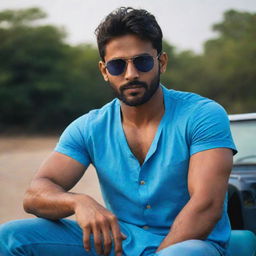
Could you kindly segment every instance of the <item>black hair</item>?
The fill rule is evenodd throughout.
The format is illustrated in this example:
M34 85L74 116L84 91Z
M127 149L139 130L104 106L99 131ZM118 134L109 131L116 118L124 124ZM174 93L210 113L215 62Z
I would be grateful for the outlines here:
M100 56L104 61L106 44L113 38L129 34L137 35L141 40L151 41L152 45L157 51L158 55L162 50L162 31L155 18L152 14L147 11L143 9L135 9L131 7L120 7L114 11L109 14L100 24L95 31Z

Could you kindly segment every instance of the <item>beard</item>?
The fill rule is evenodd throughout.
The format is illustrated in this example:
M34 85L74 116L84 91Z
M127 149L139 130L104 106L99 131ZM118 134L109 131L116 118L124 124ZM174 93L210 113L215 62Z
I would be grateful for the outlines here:
M116 97L125 104L129 106L139 106L149 101L156 92L160 85L160 70L158 73L150 83L151 84L137 80L132 81L122 85L118 90L115 85L110 82L109 83L110 86L115 96ZM137 92L131 93L128 97L125 93L127 89L133 89L135 88L144 88L144 92L140 97Z

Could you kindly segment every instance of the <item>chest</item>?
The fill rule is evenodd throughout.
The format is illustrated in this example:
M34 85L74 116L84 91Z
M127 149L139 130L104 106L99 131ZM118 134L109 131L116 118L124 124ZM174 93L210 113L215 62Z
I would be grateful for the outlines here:
M156 135L158 127L158 124L154 124L156 125L151 125L142 129L138 129L131 127L125 126L123 127L126 139L131 151L141 164L143 163L149 150L152 143Z
M183 178L174 178L181 175L186 175L188 159L189 159L189 146L187 143L185 133L186 131L185 126L179 127L175 126L169 122L164 123L160 123L154 126L150 126L143 129L133 129L122 124L104 132L94 129L94 132L90 138L89 154L93 164L97 171L100 182L103 185L120 187L120 189L127 184L137 184L140 179L153 180L164 180L168 183L164 184L169 189L178 185L177 179L181 181Z

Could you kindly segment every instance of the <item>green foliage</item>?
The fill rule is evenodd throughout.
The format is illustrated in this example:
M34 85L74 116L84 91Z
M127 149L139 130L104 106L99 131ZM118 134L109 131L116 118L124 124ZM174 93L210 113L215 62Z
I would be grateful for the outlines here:
M219 37L215 39L207 41L205 44L204 60L207 64L205 70L213 83L211 84L210 89L214 87L214 98L218 99L231 113L242 112L251 112L255 111L255 101L256 89L255 85L256 79L256 29L256 14L241 12L231 10L224 13L224 21L213 26L214 30L219 33ZM208 92L211 93L212 89Z
M190 51L178 52L172 51L170 57L174 60L167 73L163 77L169 86L176 89L195 92L210 98L214 99L219 102L226 108L229 113L255 112L256 78L256 13L240 12L234 10L230 10L224 13L224 20L220 23L214 25L213 28L219 35L215 38L205 42L203 54L197 55Z
M37 21L47 16L38 7L22 10L8 10L0 12L0 130L5 130L14 127L41 132L41 131L61 129L78 116L87 112L91 109L100 107L112 98L111 92L103 80L98 69L99 56L96 47L88 44L72 46L65 43L65 31L51 25L39 25ZM167 72L163 74L161 80L167 87L182 90L196 92L220 102L231 113L251 112L255 111L256 79L256 14L230 10L225 12L223 21L213 26L214 31L218 33L217 37L205 42L203 54L196 54L191 51L178 52L175 47L164 41L163 46L169 57Z
M31 8L27 9L23 9L14 11L12 10L7 10L0 12L0 27L8 27L6 28L21 26L31 25L31 22L33 25L33 22L39 19L42 19L46 17L46 15L41 9L37 8Z
M46 25L42 26L34 26L36 20L45 16L39 9L29 9L28 10L12 11L5 11L0 14L0 54L1 58L0 63L0 107L1 111L0 120L0 128L5 129L15 126L38 131L50 130L64 127L68 123L76 117L88 111L93 108L100 106L110 99L110 92L106 90L106 86L99 87L102 82L97 66L98 60L98 54L96 49L89 45L71 47L64 42L65 32L53 26Z

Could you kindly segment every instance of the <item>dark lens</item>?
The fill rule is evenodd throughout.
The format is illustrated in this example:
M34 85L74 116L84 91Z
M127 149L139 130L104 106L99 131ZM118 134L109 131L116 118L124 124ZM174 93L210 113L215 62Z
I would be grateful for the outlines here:
M136 57L135 57L133 61L134 65L135 65L136 69L142 72L146 72L150 71L153 67L154 63L154 60L152 56L148 55L144 55Z
M113 59L115 60L110 60L106 65L108 72L112 75L116 76L122 74L124 71L126 64L125 60L119 59Z

